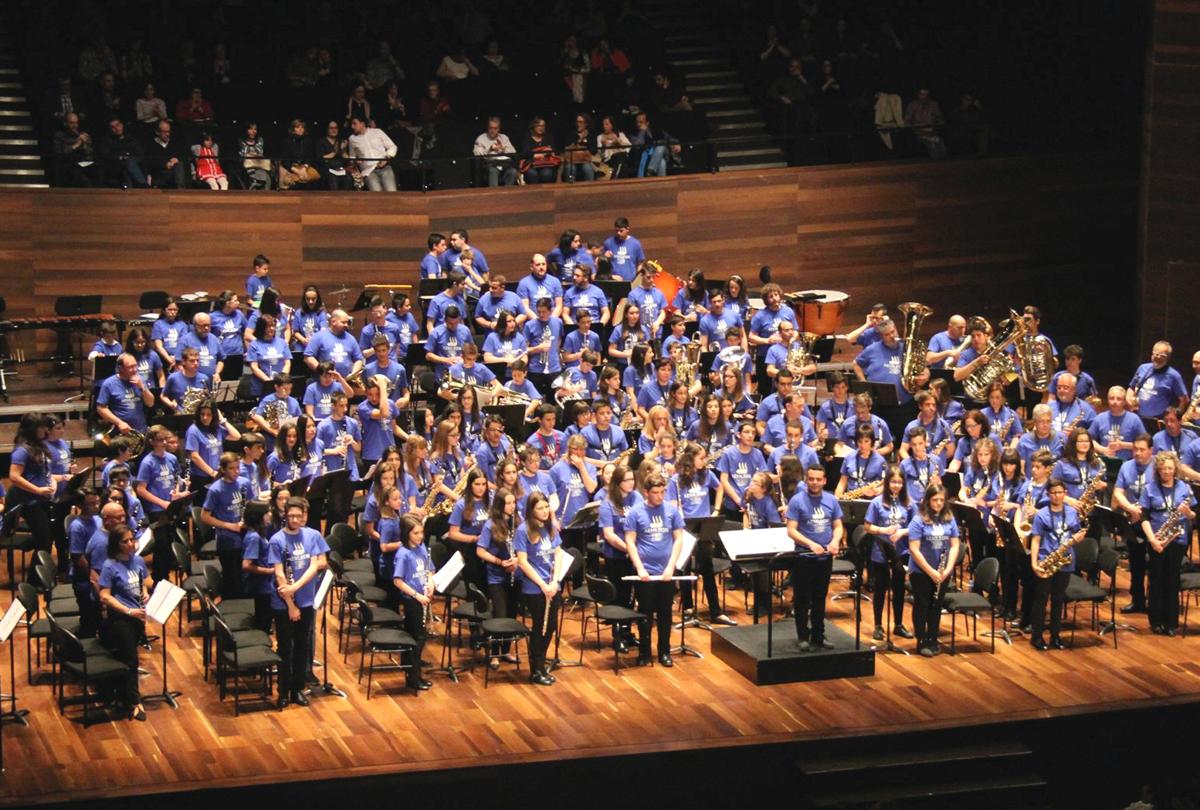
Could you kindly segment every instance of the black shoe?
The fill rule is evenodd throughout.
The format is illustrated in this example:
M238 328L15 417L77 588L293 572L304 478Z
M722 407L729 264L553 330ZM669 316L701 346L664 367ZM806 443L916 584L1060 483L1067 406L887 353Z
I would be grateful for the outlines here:
M1056 650L1061 650L1065 649L1065 645L1060 638L1054 637L1050 640L1049 647Z
M636 666L641 667L646 667L652 665L652 659L647 656L639 656L635 663Z
M426 691L432 688L432 682L424 679L419 679L419 680L408 683L407 688L419 691Z
M277 700L276 704L277 708L281 710L285 708L289 703L289 698L285 695L280 695Z
M614 646L615 652L623 654L629 652L629 646L623 639L619 639Z
M307 687L316 687L321 685L321 681L315 675L311 674L306 678L305 683Z
M919 656L928 657L932 658L935 654L933 648L929 646L923 646L918 649Z
M1145 606L1137 603L1131 603L1120 608L1120 613L1128 615L1128 614L1143 613L1145 612Z
M533 673L530 678L530 682L536 685L547 686L552 685L553 681L551 681L547 674L540 670Z
M144 708L139 704L137 707L133 709L130 715L130 719L136 721L145 722L147 718Z
M658 660L660 665L668 668L673 667L673 660L670 654L665 653L658 656Z
M893 634L905 639L910 639L914 638L914 634L902 624L896 626L893 630Z
M1177 636L1177 630L1174 628L1167 628L1165 631L1165 635L1173 638Z
M872 636L873 640L878 641L884 640L884 632L882 628L877 626L874 630Z
M300 706L306 707L310 705L310 701L303 691L298 691L293 693L290 699L294 703Z
M1163 627L1159 625L1151 625L1150 629L1152 634L1159 635L1164 635L1165 631Z
M799 648L801 652L808 652L812 650L812 644L807 640L803 640L799 642Z
M1041 651L1047 651L1047 646L1044 640L1040 637L1035 637L1031 639L1031 644L1036 650Z

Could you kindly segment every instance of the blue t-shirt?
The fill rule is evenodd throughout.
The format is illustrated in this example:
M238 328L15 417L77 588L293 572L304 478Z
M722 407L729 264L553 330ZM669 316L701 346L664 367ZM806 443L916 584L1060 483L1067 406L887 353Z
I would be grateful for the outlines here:
M382 328L373 321L364 325L359 336L359 345L364 354L368 350L374 351L374 342L376 335L382 334L387 339L388 345L388 353L390 354L398 343L400 330L398 324L385 318Z
M264 293L267 289L274 286L273 282L269 275L259 276L252 272L247 278L245 284L249 304L253 309L258 309L261 304L261 300Z
M152 453L144 457L139 467L136 480L145 483L148 491L160 499L170 501L179 479L179 461L174 455L166 453L161 457ZM144 507L147 513L151 515L161 512L164 508L146 500Z
M500 312L507 312L514 317L523 313L523 309L520 297L514 292L505 290L499 297L490 292L480 296L475 308L474 317L494 322Z
M888 425L881 417L871 414L870 422L874 430L875 440L875 447L881 447L894 441ZM843 442L854 447L855 445L858 422L857 414L852 413L842 424L840 437Z
M927 522L919 513L914 515L908 526L909 531L908 538L909 543L917 542L920 553L928 564L936 570L941 570L950 550L950 538L959 537L958 523L952 518L944 521L935 519ZM908 568L910 573L922 572L914 557L910 557Z
M519 554L524 552L530 565L543 581L549 583L554 566L556 551L561 545L561 539L557 533L552 534L548 527L544 527L531 539L529 525L523 522L517 529L514 538L514 553ZM522 594L535 595L542 592L535 582L522 576L521 583Z
M282 529L271 537L268 553L268 563L272 566L283 563L285 576L290 574L290 582L298 582L313 562L313 558L327 553L330 549L320 533L307 527L302 527L295 535ZM319 577L314 577L293 595L293 602L300 608L313 607ZM287 606L275 588L271 597L271 606L275 611L285 610Z
M272 341L254 340L245 354L245 363L257 363L259 370L269 377L282 372L286 364L292 360L292 354L282 336L277 335ZM263 381L256 376L251 375L250 388L251 395L255 397L261 397L265 391L272 385Z
M591 315L594 323L599 323L603 310L609 307L609 303L603 292L597 285L589 284L583 288L573 284L565 289L563 296L564 306L574 319L579 310L587 310Z
M247 321L243 311L235 309L233 313L227 314L223 311L217 310L210 313L212 333L218 340L222 357L242 355L244 350L244 332Z
M563 327L561 319L552 316L545 321L537 318L527 321L523 328L523 335L529 347L533 348L549 343L549 350L529 355L528 364L530 373L556 374L562 370L560 355Z
M663 311L667 308L668 304L661 290L654 286L649 289L643 287L635 287L627 296L627 303L638 306L640 313L640 322L651 329L652 337L657 337L658 333L653 329L653 325Z
M129 609L144 608L145 579L149 576L148 568L140 555L132 554L129 560L124 561L112 558L106 559L101 567L99 577L99 588L109 589L113 597L123 606Z
M209 486L205 498L203 508L218 520L231 523L240 523L247 501L252 499L249 483L245 478L239 478L232 483L220 477ZM215 531L218 550L228 551L243 548L243 539L241 533L219 528Z
M557 494L557 486L549 473L540 470L530 477L523 469L519 475L520 486L525 494L517 503L519 515L523 518L529 496L535 493L540 493L548 497L553 494Z
M573 515L590 501L591 495L587 490L581 474L577 468L564 459L552 466L549 475L554 484L559 501L558 514L560 521Z
M700 317L698 324L698 333L707 337L707 351L720 351L729 345L725 340L728 329L735 326L740 327L742 323L740 317L727 309L723 309L720 315L709 313Z
M332 362L336 370L344 377L349 375L355 363L363 359L361 349L358 343L347 330L339 336L334 335L330 329L326 328L313 337L307 345L304 352L305 356L314 358L319 362Z
M461 322L453 331L448 324L444 323L435 327L427 339L425 346L426 350L441 357L452 358L461 357L463 347L473 340L470 331ZM445 375L449 366L442 363L434 363L434 371L440 377Z
M843 514L839 503L832 493L824 491L816 496L811 495L806 488L802 488L789 501L786 511L787 522L795 521L797 529L805 538L824 547L828 547L833 540L834 522L842 520Z
M395 552L394 562L391 573L394 580L399 579L418 592L424 594L426 581L429 575L433 574L435 570L429 554L428 548L423 544L419 544L415 547L404 546Z
M589 328L586 333L578 329L573 330L564 336L561 351L565 354L579 354L584 350L591 350L599 355L601 351L600 335ZM566 363L566 368L570 369L578 366L580 361L578 358Z
M625 281L633 281L636 276L637 267L645 261L645 255L641 243L636 237L628 236L623 239L618 239L615 235L607 238L604 242L604 250L612 254L610 259L613 275Z
M355 442L361 442L361 430L358 422L348 416L336 421L330 416L318 422L317 437L324 448L336 448L343 443L342 435L350 435ZM326 454L324 456L325 470L331 472L348 468L350 481L359 480L357 461L357 454L352 445L347 445L346 456Z
M299 334L309 339L327 327L329 318L326 311L322 309L312 312L303 312L299 309L294 309L290 318L293 335ZM297 341L296 346L301 345Z
M177 413L181 408L186 391L192 389L199 389L207 391L211 388L211 377L199 371L191 378L185 376L182 371L175 371L168 376L162 392L163 396L177 403Z
M269 541L257 532L248 530L244 539L242 559L251 561L258 566L267 568L271 567L269 560ZM270 574L263 574L242 571L242 579L245 593L252 595L271 595L274 591L274 576Z
M604 529L611 529L618 539L625 542L626 519L632 509L643 503L642 496L635 489L624 498L621 509L615 508L606 493L600 505L598 521L602 556L609 559L616 558L624 559L628 557L627 553L615 547L605 539Z
M556 278L547 274L540 280L531 274L522 279L518 284L517 294L530 311L536 313L538 301L544 298L548 299L553 303L562 298L563 294L563 288L561 282Z
M559 278L569 281L572 277L573 271L578 264L587 268L588 276L594 275L594 261L586 247L582 246L573 251L568 250L565 254L557 245L545 254L548 265L557 265L559 269Z
M89 540L102 528L102 522L99 516L88 516L80 515L72 522L68 531L69 553L73 557L85 555ZM91 590L90 577L87 573L81 574L73 564L70 569L70 579L75 592L86 592Z
M586 455L590 458L604 460L613 460L629 447L624 431L611 423L607 431L603 431L595 424L587 426L581 433L587 443Z
M1103 477L1105 469L1104 465L1098 461L1091 467L1084 462L1073 461L1065 459L1059 459L1056 463L1051 474L1054 477L1060 478L1066 486L1068 497L1079 498L1084 490L1094 478Z
M183 351L189 348L194 348L198 351L199 363L198 372L213 380L216 376L216 367L222 356L220 341L210 332L203 340L193 331L189 331L180 338L176 358L181 358Z
M188 324L181 320L168 321L161 317L156 320L151 328L151 341L162 341L164 350L173 358L179 359L179 341L189 330Z
M780 304L776 311L765 308L756 312L750 321L750 332L761 338L769 338L777 333L781 322L786 321L792 324L798 331L799 327L793 310L787 304ZM758 345L756 355L765 358L767 349L766 345Z
M755 473L767 470L766 462L760 451L753 447L747 452L743 453L737 445L732 445L724 450L716 465L717 472L728 473L728 482L741 500Z
M215 471L219 471L219 459L222 452L223 443L228 432L223 426L217 426L216 430L211 433L199 428L195 423L188 427L185 437L185 449L189 455L193 453L198 453L205 463ZM192 469L190 474L194 477L203 477L198 469Z
M916 515L916 506L911 503L907 505L890 499L885 503L884 496L880 495L871 500L864 517L866 523L876 526L898 526L906 530ZM886 544L893 547L899 559L907 561L909 554L907 539L903 538L894 545L885 536L875 536L875 542L871 545L870 558L871 563L884 563L888 559L883 546Z
M119 376L114 374L103 381L96 396L96 405L108 407L115 416L129 424L132 429L144 433L147 428L144 403L138 389L131 383L122 380Z
M1126 412L1119 417L1115 417L1107 411L1097 415L1092 421L1088 431L1093 440L1101 449L1113 441L1130 442L1146 430L1139 418L1134 414ZM1132 449L1122 449L1117 451L1116 457L1127 461L1132 458Z
M387 417L378 417L372 418L371 412L380 408L365 400L357 406L357 417L361 426L362 446L362 458L369 462L374 462L381 458L386 448L395 446L395 407L389 407Z
M1155 370L1152 363L1144 363L1138 367L1128 387L1137 391L1139 405L1138 414L1143 418L1160 418L1168 406L1176 404L1178 398L1187 395L1187 389L1179 372L1170 366L1165 366L1161 369Z
M436 279L444 277L445 273L445 268L441 265L440 255L431 251L423 256L420 262L420 277L423 279Z
M451 271L457 270L466 274L461 258L462 250L450 247L441 254L438 260L447 274ZM489 274L489 265L483 252L474 246L464 245L464 248L470 247L472 251L472 266L476 273L482 276Z
M446 322L446 313L450 306L456 306L464 322L468 319L470 314L464 295L454 296L449 294L449 290L445 290L432 298L426 308L426 317L427 323L432 323L435 328Z
M1164 523L1171 509L1185 503L1194 506L1195 500L1190 487L1184 482L1177 479L1169 491L1156 481L1148 481L1139 499L1139 503L1143 510L1143 520L1149 520L1152 531L1157 533ZM1184 520L1181 524L1183 531L1174 538L1172 542L1184 545L1190 543L1191 533L1191 520Z
M449 519L449 525L457 527L464 535L478 537L488 520L488 502L476 500L471 512L466 512L466 499L465 496L456 502Z
M499 540L493 536L493 524L489 521L483 527L477 542L477 548L481 548L486 552L502 560L510 559L509 543ZM487 584L491 585L507 583L510 575L500 566L489 561L484 564ZM519 569L514 572L514 577L521 577Z
M670 502L666 501L656 507L644 502L631 509L626 515L625 526L627 532L635 532L635 547L644 570L653 577L662 575L670 561L674 546L674 531L683 529L683 519L678 509Z
M919 462L913 455L901 462L901 468L904 475L907 490L910 501L914 502L920 502L933 478L941 476L944 469L943 456L927 456L925 460Z
M904 404L912 399L912 395L900 385L901 363L903 344L899 342L894 347L889 347L881 340L865 348L856 358L855 363L863 372L867 380L874 382L893 383L895 387L899 401Z
M1065 503L1061 511L1055 512L1048 506L1038 510L1032 522L1031 536L1039 538L1038 563L1043 562L1050 553L1068 543L1071 537L1081 528L1076 510ZM1070 551L1070 561L1060 571L1073 572L1075 568L1075 551L1073 547Z
M1024 467L1023 472L1028 478L1032 473L1032 456L1039 450L1043 449L1047 450L1056 458L1061 454L1063 446L1063 438L1060 433L1052 430L1047 437L1038 437L1035 431L1031 430L1024 433L1018 443L1017 451L1022 459Z

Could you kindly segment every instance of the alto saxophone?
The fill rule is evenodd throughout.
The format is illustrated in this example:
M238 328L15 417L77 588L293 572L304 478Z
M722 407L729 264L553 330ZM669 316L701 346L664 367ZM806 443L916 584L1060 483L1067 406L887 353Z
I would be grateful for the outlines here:
M877 486L879 482L873 482L851 490L844 492L840 499L845 500L853 500L860 499L866 495Z
M1081 530L1048 554L1041 563L1043 575L1047 578L1057 573L1072 560L1071 549L1081 541L1086 534L1081 526Z
M1024 535L1028 535L1032 528L1032 518L1028 515L1034 511L1035 505L1033 495L1033 485L1031 480L1028 485L1026 495L1023 502L1022 509L1023 518L1018 527L1019 531ZM1026 549L1028 552L1028 547L1026 543Z
M1156 542L1165 543L1174 540L1178 535L1182 533L1183 525L1183 515L1179 504L1171 508L1168 512L1164 522L1155 533L1154 538Z
M1099 497L1099 490L1104 481L1103 476L1097 475L1090 480L1078 501L1077 511L1079 515L1080 524L1082 528L1088 528L1090 524L1090 514L1097 504Z
M477 467L477 463L473 462L463 470L463 472L458 481L453 489L453 498L448 498L433 506L426 514L430 516L438 516L449 515L453 509L456 502L462 497L465 492L469 476ZM431 491L431 498L433 494Z

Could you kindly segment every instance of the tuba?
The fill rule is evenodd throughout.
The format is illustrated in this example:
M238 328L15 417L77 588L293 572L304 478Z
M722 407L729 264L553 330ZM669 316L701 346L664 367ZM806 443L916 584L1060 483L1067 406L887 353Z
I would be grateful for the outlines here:
M999 330L989 341L981 356L986 358L985 363L963 381L964 392L975 401L986 401L988 389L993 382L999 381L1006 385L1017 378L1011 358L1005 353L1008 347L1024 337L1027 330L1020 316L1010 309L1010 318L1000 322Z
M1020 367L1020 376L1022 384L1027 390L1042 393L1047 391L1056 368L1054 353L1051 343L1045 336L1031 334L1027 328L1021 338L1016 341L1015 347Z
M905 318L905 344L902 350L900 382L905 391L912 393L916 391L918 386L916 380L927 368L927 343L918 337L923 320L934 312L932 308L916 302L900 303L898 308Z
M812 362L814 344L820 338L817 334L810 332L801 332L797 341L789 348L784 365L798 381L804 380L803 369Z

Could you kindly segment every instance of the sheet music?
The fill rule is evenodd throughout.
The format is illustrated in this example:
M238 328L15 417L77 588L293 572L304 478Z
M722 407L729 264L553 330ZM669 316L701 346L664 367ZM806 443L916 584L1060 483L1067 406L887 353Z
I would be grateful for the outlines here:
M682 539L680 553L678 557L677 567L681 569L685 568L689 565L693 552L698 541L698 538L685 529L682 532Z
M785 527L775 527L762 529L720 531L719 536L731 560L736 561L740 558L755 556L768 556L779 553L796 551L796 545L788 535Z
M442 568L435 573L434 580L435 593L444 593L463 570L465 563L463 558L461 552L455 552Z
M156 585L145 608L148 618L164 626L185 594L183 589L166 580L160 580Z
M0 621L0 643L7 641L19 622L26 612L24 605L18 599L14 599L9 608Z
M552 582L558 584L562 582L573 561L573 557L565 552L556 556L556 562L552 577Z
M136 552L139 556L143 554L145 550L153 539L153 533L151 529L146 529L138 539L138 543Z
M314 607L317 611L322 607L325 599L334 580L334 575L331 570L326 569L318 585L314 598Z
M670 581L694 581L699 578L695 575L677 575L672 577ZM640 577L636 575L622 576L622 581L630 581L635 582L640 581ZM660 576L653 576L649 579L652 581L663 581Z

